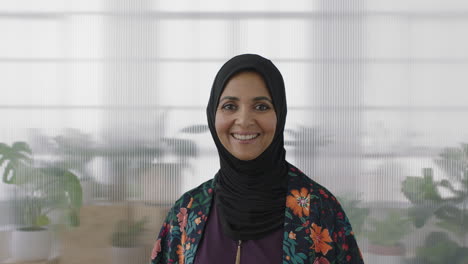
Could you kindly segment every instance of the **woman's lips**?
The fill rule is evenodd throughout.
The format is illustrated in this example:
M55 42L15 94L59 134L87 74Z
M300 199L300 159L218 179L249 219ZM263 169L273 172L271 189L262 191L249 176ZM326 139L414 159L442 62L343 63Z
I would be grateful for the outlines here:
M231 136L238 142L242 144L248 144L254 142L260 135L260 133L232 133Z

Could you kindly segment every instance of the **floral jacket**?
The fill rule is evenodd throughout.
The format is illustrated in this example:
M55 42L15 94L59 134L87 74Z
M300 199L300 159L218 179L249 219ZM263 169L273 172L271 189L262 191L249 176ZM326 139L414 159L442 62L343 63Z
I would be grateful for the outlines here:
M348 219L336 198L326 189L306 176L294 166L290 165L288 173L289 178L288 191L286 202L283 247L283 264L291 263L296 264L332 264L345 263L362 264L363 260ZM204 228L209 215L214 190L213 178L198 187L186 193L178 200L170 211L162 227L153 249L151 258L153 264L193 264L197 249L203 234Z

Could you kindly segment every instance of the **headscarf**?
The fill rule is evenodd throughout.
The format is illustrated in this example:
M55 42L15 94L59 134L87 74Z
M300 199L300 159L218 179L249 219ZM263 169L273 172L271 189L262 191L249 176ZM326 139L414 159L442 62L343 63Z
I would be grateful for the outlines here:
M287 110L284 83L281 73L270 60L254 54L244 54L235 57L226 62L216 75L212 88L207 109L207 115L209 128L217 148L220 160L220 168L215 177L215 196L214 200L218 210L224 234L235 240L254 240L259 239L283 226L287 185L287 163L285 159L284 139L283 135ZM245 71L254 71L262 76L271 96L277 119L276 130L271 144L256 158L252 160L241 160L232 155L219 140L215 127L215 118L220 97L228 81L235 75Z

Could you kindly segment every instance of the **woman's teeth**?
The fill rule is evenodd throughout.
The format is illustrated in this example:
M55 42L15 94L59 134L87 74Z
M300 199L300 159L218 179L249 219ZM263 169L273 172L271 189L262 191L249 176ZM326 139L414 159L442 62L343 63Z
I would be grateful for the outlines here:
M255 138L259 136L261 134L256 134L244 135L236 134L232 134L234 138L238 139L239 140L250 140Z

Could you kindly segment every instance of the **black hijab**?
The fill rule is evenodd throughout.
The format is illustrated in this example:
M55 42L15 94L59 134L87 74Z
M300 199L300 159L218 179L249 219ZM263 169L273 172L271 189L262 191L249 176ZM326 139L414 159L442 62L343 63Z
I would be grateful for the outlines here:
M254 54L244 54L232 58L223 65L217 74L213 84L207 109L208 125L218 151L220 160L220 169L215 177L215 196L214 200L218 210L224 233L235 240L254 240L259 239L283 226L286 195L287 189L287 163L285 159L284 139L283 135L287 110L284 83L281 73L270 60ZM276 129L272 142L263 153L253 160L244 161L236 158L223 146L218 137L215 127L215 117L220 97L227 83L234 75L246 71L254 71L262 76L271 96L277 119Z

